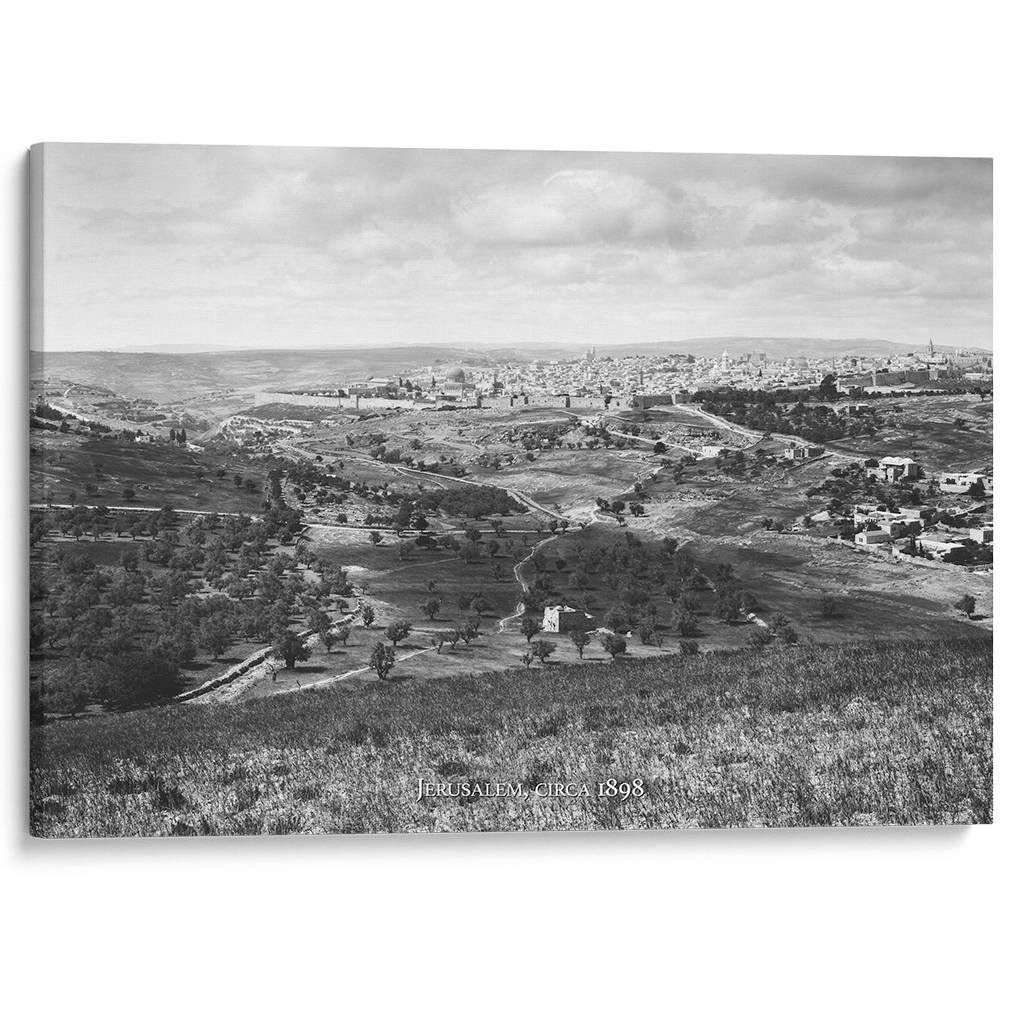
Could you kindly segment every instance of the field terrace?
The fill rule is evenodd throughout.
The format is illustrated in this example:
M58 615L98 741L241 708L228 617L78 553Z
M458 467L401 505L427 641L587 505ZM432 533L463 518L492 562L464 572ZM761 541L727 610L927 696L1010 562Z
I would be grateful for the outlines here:
M30 502L44 504L50 491L56 504L88 503L115 506L134 504L153 507L169 504L176 508L206 510L213 512L257 514L262 508L264 473L261 466L237 452L219 457L218 452L195 452L163 438L144 445L112 436L103 439L32 430L30 461ZM255 491L235 484L234 476L255 480ZM124 498L126 488L135 492L131 499Z

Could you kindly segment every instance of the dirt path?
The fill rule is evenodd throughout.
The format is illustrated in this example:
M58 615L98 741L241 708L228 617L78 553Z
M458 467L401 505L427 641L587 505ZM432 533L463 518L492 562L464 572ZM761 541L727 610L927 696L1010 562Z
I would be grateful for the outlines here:
M150 424L107 417L102 415L68 408L49 401L49 406L62 414L79 420L98 423L118 431L130 430L133 434L137 429L152 436L164 436L165 430L155 428Z
M538 541L529 553L521 562L517 562L512 571L523 593L527 591L526 581L522 577L522 567L546 544L550 544L558 535L553 533L551 537L547 537L542 541ZM498 625L495 633L504 633L507 624L517 618L527 609L521 600L510 615L506 615ZM593 509L590 513L590 522L581 523L581 526L591 526L598 521L597 511Z
M191 704L210 704L229 703L237 700L269 676L275 676L280 664L278 660L271 657L271 647L267 646L253 653L250 658L261 657L260 661L237 678L219 685L213 680L201 684L197 689L214 684L210 689L193 697L188 690L176 698L180 703L186 701ZM299 635L306 641L307 648L312 651L323 645L321 639L310 630L302 630ZM348 616L332 620L332 627L350 623L353 617Z
M722 417L707 412L695 405L687 408L696 414L699 415L720 428L728 430L758 440L762 439L764 435L763 432L755 431L741 425L733 423Z
M504 491L515 500L532 510L553 519L559 519L564 518L560 512L548 508L518 489L503 485L486 483L463 477L453 481L453 478L425 471L412 470L405 467L391 466L395 471L402 475L414 477L424 477L433 478L449 484L454 482L479 487L496 487Z
M653 446L660 442L669 448L674 448L683 450L697 455L702 457L702 449L700 449L674 442L669 441L659 438L651 438L641 435L635 435L611 429L606 427L607 433L633 441L639 441L647 443Z
M369 665L322 679L312 681L295 688L297 690L303 690L328 687L347 679L369 672L371 669ZM418 649L396 657L395 661L396 665L417 656L436 652L435 647Z
M255 666L237 679L207 692L189 700L190 705L230 703L237 700L263 680L271 676L274 670L274 664L268 659Z
M33 503L29 506L31 510L74 509L84 508L92 510L103 508L112 513L127 512L162 512L163 508L159 507L132 505L128 506L87 504ZM245 517L253 520L258 517L258 513L232 512L218 511L210 509L203 510L179 508L175 507L171 510L177 514L199 515L204 516L215 515L221 518L230 517Z
M546 507L525 493L514 488L472 480L467 477L456 478L423 470L415 470L394 464L382 463L366 458L377 469L390 469L398 475L405 476L415 479L425 478L437 481L443 486L449 486L453 484L466 484L478 487L497 487L505 491L510 497L536 512L553 519L566 518L557 511ZM280 449L307 459L315 458L294 442L280 440L274 443ZM350 459L359 457L350 451L347 457Z
M537 552L541 547L555 539L560 535L553 534L536 543L528 555L514 566L514 576L524 595L528 591L528 586L522 574L522 568ZM525 603L520 601L513 612L499 621L496 628L496 633L504 633L508 623L522 616L525 611Z

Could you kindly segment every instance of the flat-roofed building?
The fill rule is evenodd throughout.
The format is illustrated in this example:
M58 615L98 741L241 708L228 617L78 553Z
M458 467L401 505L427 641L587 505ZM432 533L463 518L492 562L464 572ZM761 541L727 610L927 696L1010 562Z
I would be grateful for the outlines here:
M586 613L571 607L562 605L545 608L542 623L542 629L549 632L562 633L580 629L585 630L589 628L590 616Z
M980 473L944 473L939 478L939 489L946 493L962 494L967 493L973 486L977 490L978 485L987 493L993 490L993 481L991 477L987 477Z
M823 455L825 451L824 447L816 445L794 445L786 448L784 454L787 459L794 461L813 458Z
M891 542L892 538L888 533L881 530L876 530L872 531L865 531L855 534L854 543L863 546L871 546Z
M922 466L911 458L886 457L879 461L879 471L886 480L893 482L900 479L919 479L922 475Z
M964 550L965 546L960 538L948 537L938 537L923 535L917 538L917 543L923 551L945 557L951 553Z
M899 507L899 512L902 517L906 519L915 519L922 520L934 518L937 512L936 508L931 506Z

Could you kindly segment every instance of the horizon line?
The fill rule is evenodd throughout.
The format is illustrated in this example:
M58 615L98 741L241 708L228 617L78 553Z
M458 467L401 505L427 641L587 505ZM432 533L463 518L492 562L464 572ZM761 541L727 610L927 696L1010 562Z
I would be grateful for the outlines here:
M390 345L373 344L301 346L240 346L228 345L209 347L188 344L158 343L158 347L149 349L132 345L113 348L47 349L29 345L29 354L69 355L93 353L124 354L152 354L156 355L259 352L338 352L420 348L425 349L510 349L538 347L594 349L629 346L638 348L655 345L705 343L718 341L831 342L865 342L886 344L898 349L923 350L929 346L923 343L903 345L884 338L855 337L845 338L813 336L753 335L714 335L675 340L667 339L650 342L609 341L601 342L524 343L520 345L497 342L473 345L453 342L401 343ZM962 345L944 343L933 346L938 350L953 349L994 352L994 346L975 342Z

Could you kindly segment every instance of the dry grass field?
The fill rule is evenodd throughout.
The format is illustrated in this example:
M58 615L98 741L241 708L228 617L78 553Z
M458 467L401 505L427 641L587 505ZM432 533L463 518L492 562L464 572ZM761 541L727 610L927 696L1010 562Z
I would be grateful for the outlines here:
M33 734L31 826L34 836L172 836L277 833L533 830L981 823L992 821L991 646L986 640L776 649L454 676L422 682L375 682L354 690L307 691L234 706L172 707L95 720L50 723ZM602 782L640 782L641 793L601 795ZM420 797L420 782L453 786L446 795ZM574 795L554 796L558 783Z

